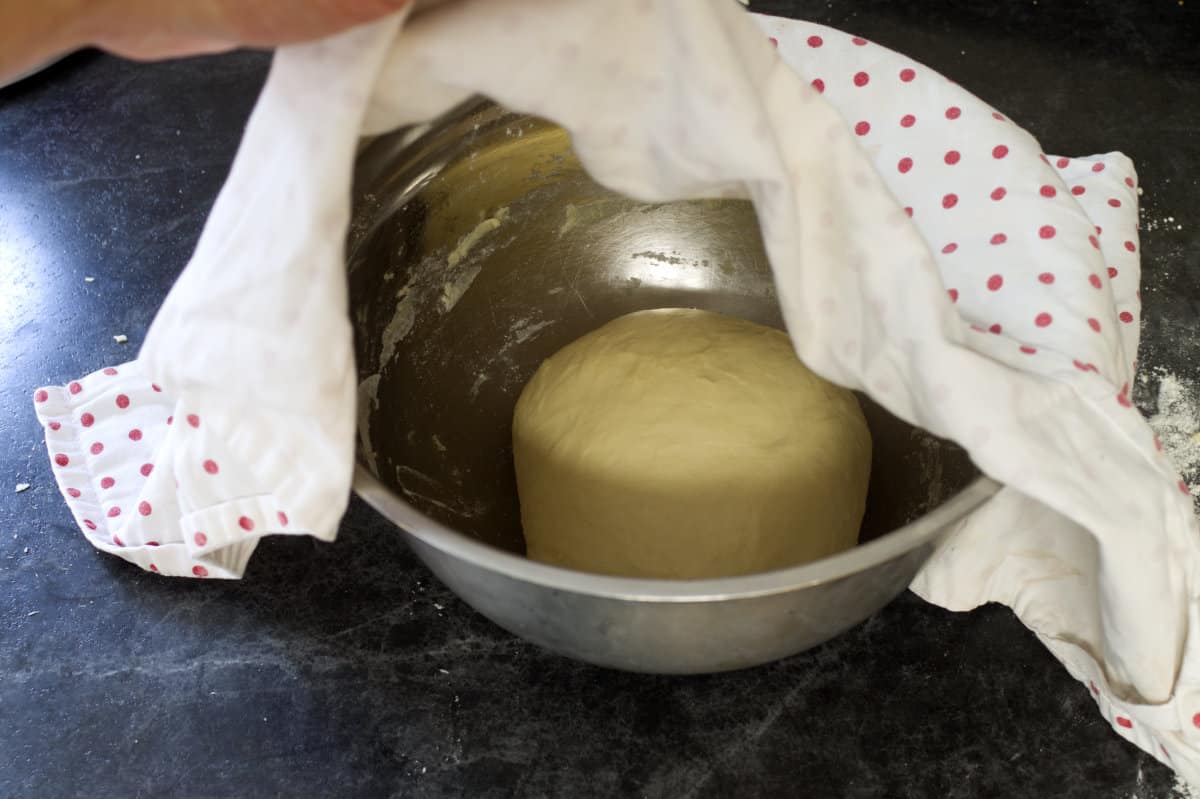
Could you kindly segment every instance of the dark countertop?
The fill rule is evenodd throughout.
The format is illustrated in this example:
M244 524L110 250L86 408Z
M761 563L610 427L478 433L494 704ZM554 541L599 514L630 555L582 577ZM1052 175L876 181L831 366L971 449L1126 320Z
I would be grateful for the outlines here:
M75 528L54 486L29 398L31 390L132 358L162 297L189 257L265 74L266 56L247 53L142 66L85 52L0 95L0 508L0 796L402 796L406 797L609 796L975 796L1165 797L1174 794L1175 775L1110 732L1090 698L1005 608L955 615L904 595L862 626L811 652L744 673L692 678L649 677L599 670L545 653L494 627L446 592L412 556L389 524L356 500L335 544L267 539L240 583L158 578L93 550ZM758 10L816 19L909 53L978 93L1040 137L1046 151L1072 155L1119 149L1134 157L1144 188L1145 312L1142 368L1200 378L1200 228L1193 207L1200 156L1200 16L1179 0L935 4L760 1ZM1154 412L1154 380L1138 384L1142 411Z

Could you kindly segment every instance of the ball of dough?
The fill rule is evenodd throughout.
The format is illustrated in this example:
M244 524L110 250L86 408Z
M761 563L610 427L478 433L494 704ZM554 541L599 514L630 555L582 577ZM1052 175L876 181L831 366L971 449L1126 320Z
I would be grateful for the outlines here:
M854 546L863 515L871 460L871 438L855 395L818 377L798 360L786 333L722 314L690 309L664 309L627 314L587 334L546 360L523 390L514 413L513 443L522 519L529 558L583 571L636 577L699 578L755 573L802 563Z

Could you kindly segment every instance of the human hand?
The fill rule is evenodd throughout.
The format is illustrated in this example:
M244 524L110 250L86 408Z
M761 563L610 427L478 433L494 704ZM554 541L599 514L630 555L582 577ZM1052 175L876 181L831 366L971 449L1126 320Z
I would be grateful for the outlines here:
M241 46L270 47L324 37L402 9L411 0L32 0L0 0L0 86L7 79L62 53L85 46L96 46L126 57L146 60L224 51Z
M167 0L86 0L86 34L94 44L123 56L139 59L153 59L226 50L241 46L270 47L323 37L372 20L403 8L409 0Z

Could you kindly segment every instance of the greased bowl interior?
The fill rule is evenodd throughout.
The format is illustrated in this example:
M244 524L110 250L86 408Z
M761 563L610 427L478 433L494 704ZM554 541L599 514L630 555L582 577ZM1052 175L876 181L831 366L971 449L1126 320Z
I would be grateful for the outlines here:
M661 307L698 307L783 327L753 208L745 201L705 200L649 204L626 199L598 185L585 174L562 128L474 99L426 126L390 134L364 144L358 159L348 265L359 380L359 464L355 490L402 529L421 558L468 603L503 626L552 650L603 665L640 671L690 673L745 667L801 651L864 619L905 588L941 533L996 491L959 448L902 422L860 396L873 438L872 477L859 547L813 563L758 575L698 581L640 580L579 573L525 560L511 448L511 416L520 390L544 358L581 335L629 311Z

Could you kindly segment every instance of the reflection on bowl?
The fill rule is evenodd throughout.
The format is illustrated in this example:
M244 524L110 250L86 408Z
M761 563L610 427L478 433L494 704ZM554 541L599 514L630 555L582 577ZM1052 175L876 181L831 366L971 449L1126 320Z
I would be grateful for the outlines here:
M470 101L419 132L380 137L360 152L348 262L360 384L358 492L402 529L422 560L470 605L511 631L559 652L602 665L649 672L692 673L748 667L808 648L863 620L906 587L943 531L995 492L960 449L899 421L867 398L861 398L874 441L872 477L860 546L814 563L759 575L696 581L639 580L578 573L525 560L512 459L510 418L520 390L543 359L589 330L630 311L660 307L699 307L783 327L753 208L744 201L708 200L647 205L601 188L584 173L563 130L540 119L508 112L486 101Z

